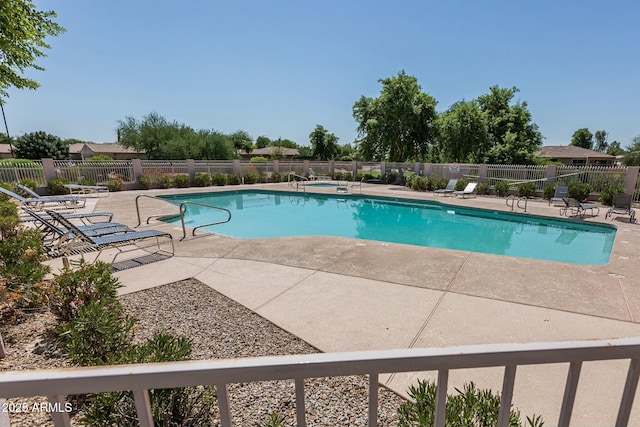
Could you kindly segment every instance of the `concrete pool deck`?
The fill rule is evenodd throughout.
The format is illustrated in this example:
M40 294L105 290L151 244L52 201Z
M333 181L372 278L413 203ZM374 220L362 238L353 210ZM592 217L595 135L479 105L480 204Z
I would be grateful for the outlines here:
M176 241L175 257L163 261L115 273L123 285L122 292L127 293L194 277L325 352L479 344L585 340L640 336L640 224L628 224L628 217L605 221L604 206L597 217L584 221L614 224L618 229L610 262L602 266L579 265L333 237L297 237L249 240L236 239L213 235L200 235L179 241L183 231L171 225L153 221L149 227L171 231ZM572 425L613 425L626 373L626 362L585 363L580 381ZM547 424L552 425L557 421L567 370L565 366L522 367L517 372L514 403L525 415L542 414ZM105 198L90 199L95 210L114 212L113 220L133 226L137 224L134 198L140 194L152 195L249 189L290 190L286 184L116 192ZM509 211L504 199L489 197L462 199L415 192L385 185L363 185L363 194L410 198L503 211ZM452 371L450 385L472 380L482 387L501 389L502 369ZM435 379L435 373L381 375L383 385L403 394L420 376ZM542 200L528 202L527 213L560 218L559 209ZM169 212L167 203L146 198L141 198L143 216ZM630 425L640 425L640 404L637 397ZM335 188L314 188L313 192L335 194Z

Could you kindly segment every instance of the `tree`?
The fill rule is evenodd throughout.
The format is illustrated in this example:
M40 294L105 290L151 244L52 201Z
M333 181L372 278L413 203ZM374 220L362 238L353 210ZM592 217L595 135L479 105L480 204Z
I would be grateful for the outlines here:
M617 156L618 155L624 154L625 150L621 148L621 143L618 141L612 141L608 146L606 150L606 154Z
M574 132L570 145L584 148L588 149L592 149L593 143L593 134L586 128L581 128Z
M160 158L161 147L162 143L171 139L168 134L170 123L162 116L155 112L151 112L140 121L131 116L127 116L124 121L118 121L118 126L117 130L118 138L118 142L125 147L132 148L139 153L145 153L149 159L156 159Z
M38 131L29 133L16 138L14 146L14 153L17 158L32 159L52 158L56 160L64 160L69 158L69 150L68 145L64 143L59 137L49 134L43 131Z
M438 117L439 143L440 160L444 162L464 162L477 163L482 161L490 146L489 130L486 116L482 111L478 102L474 100L469 102L463 101L457 102L447 111Z
M632 139L632 145L628 148L622 162L624 166L640 166L640 135L637 136Z
M256 140L256 148L260 149L268 146L271 145L271 141L268 137L264 136L258 136Z
M317 125L313 132L309 136L312 149L313 149L313 157L319 160L330 160L336 157L340 151L338 144L338 139L334 134L330 133L321 125Z
M608 140L608 133L603 130L599 130L595 132L594 137L595 141L594 148L597 151L602 152L606 152L608 145L607 138Z
M511 101L519 89L515 87L509 89L492 86L489 94L480 96L477 100L483 113L486 117L489 136L489 150L484 154L483 163L512 164L534 164L535 154L542 143L542 136L536 124L531 121L531 114L528 110L526 102L518 102L511 106Z
M13 87L20 89L37 89L40 85L34 80L23 76L28 68L39 70L45 70L36 64L37 58L46 56L44 51L51 48L44 40L49 36L56 36L66 30L53 20L58 15L53 11L38 11L31 0L3 0L0 5L0 104L2 99L8 96L8 88Z
M424 158L428 154L430 146L435 143L437 131L435 123L436 115L435 107L437 103L435 99L421 90L416 78L401 71L397 76L379 80L382 86L379 98L370 98L363 96L353 105L353 116L358 124L359 150L364 160L381 159L400 162L413 158Z
M247 154L251 152L253 148L253 144L252 139L247 132L242 130L238 130L229 136L234 147L238 151L243 151Z

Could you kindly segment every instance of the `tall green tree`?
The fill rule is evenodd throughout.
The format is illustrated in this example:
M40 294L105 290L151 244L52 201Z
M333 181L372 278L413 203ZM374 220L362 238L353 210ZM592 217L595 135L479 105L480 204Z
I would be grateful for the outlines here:
M244 151L246 154L250 153L253 148L253 142L251 136L247 132L242 130L239 130L230 135L231 141L236 150L240 151Z
M174 133L172 129L180 125L168 122L167 119L155 112L151 112L140 120L128 115L123 121L118 121L118 126L117 130L119 143L124 146L134 149L140 154L144 154L150 159L157 159L162 158L161 151L162 145L173 139Z
M627 150L622 162L626 166L640 166L640 134L632 139L632 144Z
M258 136L256 139L256 148L260 149L268 146L271 145L271 141L268 137L264 136Z
M593 135L588 128L582 128L575 131L572 137L570 145L576 146L588 149L592 149L593 145Z
M487 163L510 164L532 164L535 160L535 154L542 143L542 136L532 118L527 102L510 103L519 89L515 87L509 88L501 88L497 85L490 88L490 93L480 96L477 100L482 111L486 117L489 136L489 149L484 155L483 162Z
M58 160L65 160L69 158L69 147L59 137L47 133L43 131L37 131L22 135L15 140L14 147L14 153L17 158L32 159L52 158Z
M474 100L469 102L463 101L457 102L445 112L439 116L437 120L439 132L439 145L440 160L444 162L462 162L477 163L482 161L490 146L490 138L488 124L486 116L482 111L478 102Z
M37 89L40 85L34 80L23 75L30 68L41 70L45 70L35 62L38 58L46 56L45 50L51 48L44 40L49 36L56 36L66 30L54 21L57 16L54 11L39 11L31 0L1 0L0 5L0 103L3 103L2 99L8 96L8 88L13 87L20 89Z
M437 102L433 97L423 92L416 78L401 71L397 76L379 80L382 85L380 96L376 98L370 98L363 96L353 105L353 116L358 124L359 150L364 160L377 160L402 161L414 158L423 158L427 156L431 145L435 143L437 131L435 123L437 114L435 108Z
M606 152L608 145L607 138L608 140L608 133L603 130L599 130L595 132L594 137L594 149L597 151L602 152Z
M621 148L621 143L618 141L614 141L607 145L606 154L617 156L618 155L624 154L625 150Z
M321 125L317 125L313 132L309 136L314 158L320 160L330 160L335 158L339 154L340 150L338 143L338 138L333 134L329 132Z

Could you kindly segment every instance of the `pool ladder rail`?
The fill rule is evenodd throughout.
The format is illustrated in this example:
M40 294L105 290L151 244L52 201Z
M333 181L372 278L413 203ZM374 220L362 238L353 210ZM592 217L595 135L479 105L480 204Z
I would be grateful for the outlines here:
M526 196L521 197L516 200L516 196L512 195L511 195L507 197L506 201L506 205L511 208L511 212L512 211L514 210L514 206L520 209L524 209L523 210L525 213L527 209L527 200L528 200ZM524 200L524 206L521 206L521 202L523 202Z
M298 174L294 172L290 172L288 175L288 183L289 187L294 188L297 190L295 191L300 191L300 187L302 187L302 191L306 193L306 183L310 179L306 177Z
M162 214L147 216L146 223L147 225L152 218L165 219L171 218L176 216L180 217L183 235L181 241L185 239L187 235L184 216L188 205L197 206L225 212L227 213L227 217L225 220L208 223L196 226L192 228L192 236L195 236L196 229L226 223L230 221L232 216L231 212L227 209L215 206L189 201L180 202L179 209L179 214ZM140 214L139 199L143 197L164 201L166 202L166 200L150 195L146 195L142 194L137 196L135 200L138 223L135 228L140 226L142 222Z

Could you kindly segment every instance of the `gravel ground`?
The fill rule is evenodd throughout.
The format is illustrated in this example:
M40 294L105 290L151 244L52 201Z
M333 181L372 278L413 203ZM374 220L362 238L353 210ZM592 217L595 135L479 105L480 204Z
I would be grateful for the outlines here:
M297 337L279 328L253 312L195 280L191 279L122 296L121 300L126 311L140 320L136 329L136 340L141 342L157 331L167 331L192 338L193 343L192 359L230 358L275 355L318 353L316 349ZM367 422L368 378L363 376L309 379L305 381L307 425L312 426L365 426ZM0 370L30 369L68 366L68 362L55 350L46 331L54 325L53 317L46 312L31 316L28 321L12 326L5 325L1 328L7 349L7 358L0 361ZM295 426L295 391L293 381L275 381L271 382L249 383L228 386L234 426L261 426L263 420L274 412L286 416L286 426ZM397 424L396 410L404 401L391 391L380 387L379 396L378 426L392 426ZM34 426L53 425L47 415L40 413L10 413L12 426Z

